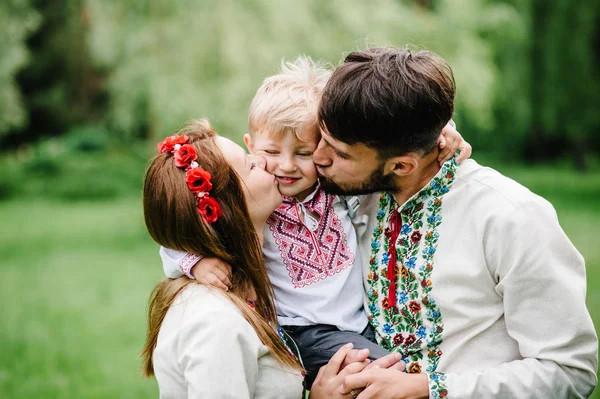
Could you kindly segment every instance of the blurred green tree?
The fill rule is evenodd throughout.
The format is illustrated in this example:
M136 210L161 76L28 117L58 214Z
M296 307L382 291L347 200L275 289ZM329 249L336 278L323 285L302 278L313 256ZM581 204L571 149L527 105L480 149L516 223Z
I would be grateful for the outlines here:
M496 137L489 137L499 150L512 156L531 161L550 161L565 157L571 158L579 169L585 170L587 166L587 154L600 149L600 114L596 111L600 105L600 3L595 0L583 0L575 4L566 0L545 1L541 0L494 0L499 3L509 2L519 13L512 30L489 30L487 37L496 54L496 64L498 68L498 85L495 90L494 108L497 122Z
M206 0L202 1L134 0L110 3L100 0L10 0L0 3L0 30L11 40L0 43L0 137L11 131L16 142L30 140L40 134L61 134L82 125L97 124L128 139L159 138L190 118L208 116L219 132L239 139L246 128L248 103L264 77L277 71L281 58L294 58L301 53L336 63L346 52L369 45L403 45L414 42L415 47L431 49L446 58L454 69L458 87L455 120L476 149L495 152L506 157L544 160L572 154L580 166L585 168L585 153L600 150L600 114L596 112L600 101L600 1L584 0L575 5L565 0L375 0L369 3L358 0L306 1L276 0ZM42 15L43 21L39 29L31 36Z
M81 0L33 0L32 4L44 19L38 29L27 41L33 60L19 73L18 80L25 99L30 121L29 125L22 131L29 139L44 135L52 135L65 133L75 126L95 121L102 122L103 112L102 96L104 88L102 72L93 66L89 54L86 38L89 22L89 16Z
M28 36L38 25L40 21L40 16L34 9L29 0L3 0L0 4L0 44L0 137L12 130L23 127L27 122L27 114L19 88L16 82L16 74L29 60L29 52L26 45L26 40Z
M593 148L600 149L598 135L600 131L600 52L598 46L600 42L600 3L596 0L581 0L574 6L569 0L557 0L550 2L539 0L532 0L531 29L532 46L530 60L532 125L526 148L528 158L536 160L553 159L561 156L570 155L581 170L587 169L586 155Z
M457 101L457 118L471 123L483 137L494 128L493 95L497 72L493 53L482 34L491 28L510 30L516 14L513 8L504 4L492 4L482 0L436 0L434 9L414 1L381 0L367 3L357 0L324 2L315 0L299 2L269 0L181 2L136 0L108 3L98 0L86 0L90 15L89 47L96 67L109 72L108 88L110 103L108 119L111 127L131 137L164 135L190 117L208 116L224 134L240 137L246 127L247 107L262 78L276 71L282 57L291 58L303 53L319 59L339 60L344 52L364 47L366 43L403 45L410 42L436 51L449 60L455 71L459 89Z

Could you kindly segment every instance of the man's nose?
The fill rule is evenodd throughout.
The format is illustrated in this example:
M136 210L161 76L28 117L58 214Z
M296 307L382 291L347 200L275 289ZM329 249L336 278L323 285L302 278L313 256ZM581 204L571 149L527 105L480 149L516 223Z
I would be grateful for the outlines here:
M314 152L312 157L313 163L319 166L324 167L330 166L332 164L332 160L328 153L326 146L327 146L326 142L322 139L321 139L317 148Z

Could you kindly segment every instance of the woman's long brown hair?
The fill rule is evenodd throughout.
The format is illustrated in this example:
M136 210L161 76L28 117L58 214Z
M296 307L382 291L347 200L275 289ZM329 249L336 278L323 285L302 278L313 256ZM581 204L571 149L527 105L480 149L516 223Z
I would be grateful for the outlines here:
M262 252L261 244L250 217L239 177L225 159L215 141L216 134L205 119L190 122L176 134L189 136L189 142L195 146L200 166L211 173L212 188L209 194L218 201L223 213L216 222L209 224L204 221L196 210L196 199L187 186L185 170L175 167L172 153L161 153L153 159L146 173L143 202L145 222L150 235L159 245L181 251L220 259L232 265L232 289L225 293L252 326L261 340L281 364L300 370L300 366L292 357L272 326L268 322L269 318L277 319L273 298L273 290L267 275ZM157 284L150 297L147 338L141 356L143 360L143 375L150 376L154 375L153 354L156 347L159 331L166 314L178 294L191 284L199 284L196 280L181 277L177 279L166 279ZM254 288L256 294L256 310L252 310L243 298Z

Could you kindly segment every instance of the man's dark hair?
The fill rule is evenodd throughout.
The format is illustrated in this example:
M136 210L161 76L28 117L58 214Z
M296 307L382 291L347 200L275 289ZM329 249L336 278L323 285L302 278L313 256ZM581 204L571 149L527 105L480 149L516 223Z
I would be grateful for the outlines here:
M412 152L428 153L435 148L442 129L451 118L454 110L455 82L451 68L442 58L429 51L413 52L409 50L386 47L350 53L341 65L337 67L324 90L319 108L319 124L334 138L350 145L361 143L377 150L381 159Z

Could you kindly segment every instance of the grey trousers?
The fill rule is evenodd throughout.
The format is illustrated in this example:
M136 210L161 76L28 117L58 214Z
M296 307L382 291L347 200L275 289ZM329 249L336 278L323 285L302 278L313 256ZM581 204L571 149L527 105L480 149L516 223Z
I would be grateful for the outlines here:
M341 346L352 341L355 349L361 349L368 348L370 352L369 357L371 360L375 360L390 353L376 344L374 330L369 323L366 328L359 334L354 332L342 331L331 325L293 326L282 326L288 335L295 341L301 356L303 364L307 372L306 379L306 388L309 390L321 366L325 365Z

